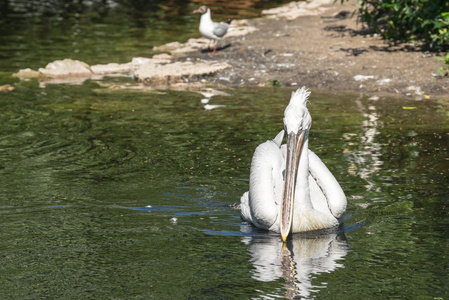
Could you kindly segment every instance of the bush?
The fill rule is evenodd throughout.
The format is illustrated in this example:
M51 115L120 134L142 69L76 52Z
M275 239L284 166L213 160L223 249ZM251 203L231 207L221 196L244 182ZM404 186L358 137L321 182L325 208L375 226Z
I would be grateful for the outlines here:
M426 46L436 49L447 48L449 41L449 0L358 0L361 4L359 11L361 19L372 29L382 34L385 38L403 41L422 41Z

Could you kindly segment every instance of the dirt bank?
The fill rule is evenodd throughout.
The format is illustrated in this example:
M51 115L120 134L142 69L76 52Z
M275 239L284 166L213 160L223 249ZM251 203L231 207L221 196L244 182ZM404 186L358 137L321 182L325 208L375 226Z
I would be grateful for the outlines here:
M223 61L233 66L218 72L213 77L207 78L207 82L235 86L255 86L270 83L281 83L283 87L306 86L313 89L322 89L332 91L343 91L360 92L370 96L390 94L424 99L431 98L448 98L449 78L436 75L443 62L437 61L439 54L420 51L419 47L408 44L390 45L380 37L367 32L352 14L358 7L356 0L342 4L329 1L315 8L313 13L293 18L278 15L273 18L262 18L248 21L248 25L259 29L243 36L228 37L220 41L218 52L214 55L207 51L196 51L177 54L177 61Z

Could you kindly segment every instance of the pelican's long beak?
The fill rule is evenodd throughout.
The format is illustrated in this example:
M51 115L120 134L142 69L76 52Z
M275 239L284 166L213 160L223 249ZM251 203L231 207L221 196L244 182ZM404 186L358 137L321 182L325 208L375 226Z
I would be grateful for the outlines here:
M294 197L296 181L296 177L299 161L303 147L305 135L305 131L301 130L297 133L291 132L287 135L287 153L284 184L283 193L281 203L280 230L283 242L285 242L290 232L292 222Z

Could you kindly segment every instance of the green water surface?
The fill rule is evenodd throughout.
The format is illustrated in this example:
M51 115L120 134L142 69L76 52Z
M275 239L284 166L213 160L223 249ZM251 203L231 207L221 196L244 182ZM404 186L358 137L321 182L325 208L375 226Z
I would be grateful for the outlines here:
M232 206L247 189L251 155L258 144L275 136L282 127L282 116L291 90L261 88L228 90L229 96L213 96L210 103L226 105L207 112L200 101L204 96L190 92L160 91L156 93L110 90L90 80L81 86L52 85L40 90L32 80L16 84L16 90L0 97L0 209L2 228L0 232L0 286L5 299L56 298L60 299L237 298L290 297L294 295L325 299L408 298L412 295L421 298L448 297L448 147L448 108L436 101L419 102L390 99L372 101L352 95L333 95L313 92L309 106L313 119L310 146L330 168L346 192L349 202L345 223L339 235L296 236L288 243L290 254L286 254L278 236L254 229L239 219L239 211Z
M235 205L247 189L251 157L257 145L274 137L283 127L281 119L292 90L281 88L228 88L228 96L212 96L209 104L225 105L208 112L200 101L204 97L196 92L152 91L110 88L135 85L131 78L105 78L100 81L88 80L81 85L53 84L40 85L36 80L20 81L10 76L19 69L44 67L48 62L65 58L80 59L90 64L129 61L136 56L151 56L153 46L197 36L198 16L190 13L201 3L182 1L4 1L0 3L0 85L11 84L15 90L0 94L0 299L271 299L275 298L358 299L449 299L449 153L449 105L437 99L420 101L384 98L376 101L354 94L332 94L313 90L309 106L313 121L309 147L318 154L337 178L348 197L348 208L340 231L308 235L295 235L283 249L278 235L255 229L241 220ZM210 3L217 19L253 17L275 1L242 2L216 1Z

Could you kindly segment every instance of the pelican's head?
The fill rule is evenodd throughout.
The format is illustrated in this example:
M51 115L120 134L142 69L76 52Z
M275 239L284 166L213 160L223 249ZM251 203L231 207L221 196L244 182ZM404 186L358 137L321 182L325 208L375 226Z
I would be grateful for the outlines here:
M201 6L197 9L192 12L195 13L200 13L202 15L206 13L208 9L207 6L203 6L205 5Z
M312 121L310 114L306 106L310 92L304 86L296 91L292 92L292 95L289 103L284 112L284 127L288 135L291 132L298 133L302 131L306 131L310 130L311 125Z
M304 87L292 93L290 101L284 112L284 127L287 134L287 152L283 194L281 204L280 229L283 242L285 242L290 230L292 222L294 196L299 159L300 158L304 143L310 129L312 120L309 112L306 106L310 92Z

